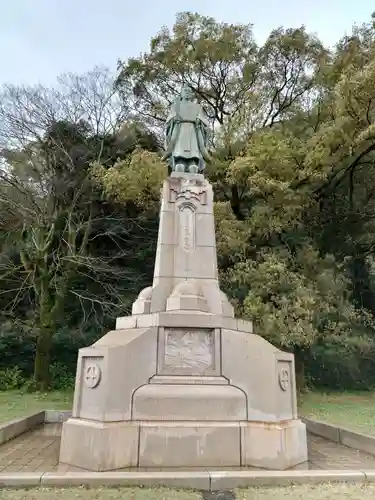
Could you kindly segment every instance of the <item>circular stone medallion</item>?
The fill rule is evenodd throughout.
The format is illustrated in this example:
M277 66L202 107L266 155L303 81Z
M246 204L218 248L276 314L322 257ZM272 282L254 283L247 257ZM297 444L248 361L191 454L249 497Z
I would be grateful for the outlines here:
M84 378L85 383L88 388L94 388L98 386L100 382L101 378L101 370L98 364L88 364L85 369Z
M279 375L278 376L280 388L284 391L288 391L287 390L289 387L289 382L290 384L289 377L289 370L285 368L281 368L279 371Z

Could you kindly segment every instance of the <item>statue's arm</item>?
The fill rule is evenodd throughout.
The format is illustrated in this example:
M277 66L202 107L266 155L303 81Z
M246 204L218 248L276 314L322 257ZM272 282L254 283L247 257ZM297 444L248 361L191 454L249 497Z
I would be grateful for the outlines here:
M202 113L201 113L197 120L196 126L198 143L201 154L205 161L210 162L211 160L211 156L208 151L209 133L209 126L208 121Z
M171 116L169 120L167 121L165 129L165 153L163 156L163 160L168 159L171 155L175 146L175 143L177 139L178 133L177 129L179 125L176 121L175 116Z
M209 125L204 122L201 122L201 126L202 134L204 138L205 144L208 145L210 136L210 131L208 126Z
M173 132L174 127L174 123L173 119L171 119L166 123L165 132L165 136L166 142L169 142Z
M211 156L207 148L205 141L203 137L202 131L199 128L197 131L197 136L199 148L201 154L204 160L209 163L211 160Z
M172 105L166 120L165 131L165 138L166 142L169 142L172 136L176 123L176 103L172 104Z

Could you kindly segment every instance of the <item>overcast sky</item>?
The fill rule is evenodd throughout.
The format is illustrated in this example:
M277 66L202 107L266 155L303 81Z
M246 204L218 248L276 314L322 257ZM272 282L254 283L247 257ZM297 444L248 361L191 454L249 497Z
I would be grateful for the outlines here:
M304 23L311 32L317 33L327 45L332 45L344 34L350 32L353 23L361 24L370 20L371 13L375 10L374 0L174 0L0 0L0 83L52 83L59 74L69 71L80 73L90 70L96 65L104 65L115 69L118 58L125 59L147 50L150 38L164 25L172 25L177 12L189 10L212 16L221 21L253 23L257 41L262 42L271 30L281 25L285 27L297 27Z

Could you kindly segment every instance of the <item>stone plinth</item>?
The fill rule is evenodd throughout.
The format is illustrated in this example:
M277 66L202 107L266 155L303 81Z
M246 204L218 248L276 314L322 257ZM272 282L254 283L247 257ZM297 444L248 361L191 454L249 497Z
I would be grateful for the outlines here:
M297 416L294 357L277 349L264 339L252 333L252 323L234 318L233 309L218 283L212 196L212 188L202 175L180 174L166 179L163 189L157 252L153 284L141 292L134 304L132 316L117 319L116 328L91 346L79 351L73 413L63 427L60 462L95 471L113 470L130 467L231 467L250 466L273 469L285 469L307 461L306 428Z

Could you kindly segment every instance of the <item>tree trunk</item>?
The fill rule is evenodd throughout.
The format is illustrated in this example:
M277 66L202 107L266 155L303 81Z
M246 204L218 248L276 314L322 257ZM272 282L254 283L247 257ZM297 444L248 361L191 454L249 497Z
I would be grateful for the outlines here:
M300 349L295 349L294 353L295 357L296 384L297 390L300 393L305 393L307 389L306 383L305 372L304 352Z
M53 312L54 310L53 304L51 301L49 290L49 274L45 269L42 274L42 278L39 283L39 309L38 326L39 334L37 339L34 363L34 381L36 390L45 391L49 389L50 385L50 370L51 354L52 338L54 330Z
M35 357L34 364L34 379L35 385L37 390L45 391L49 389L50 385L50 370L51 354L52 338L53 332L51 328L43 328L40 332L37 340Z

